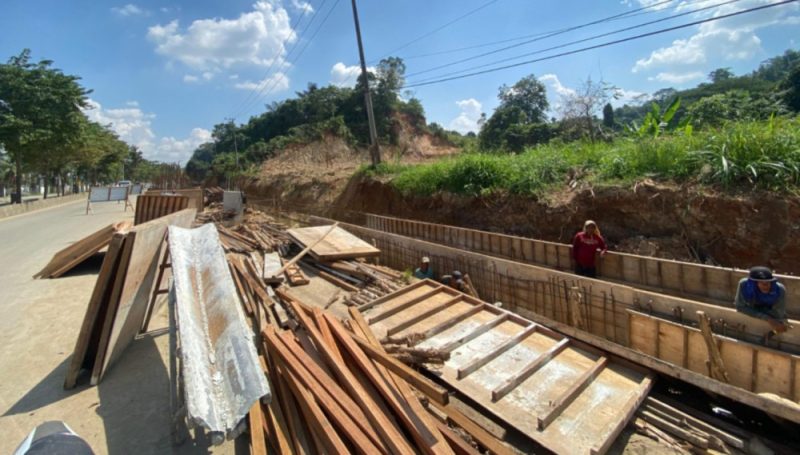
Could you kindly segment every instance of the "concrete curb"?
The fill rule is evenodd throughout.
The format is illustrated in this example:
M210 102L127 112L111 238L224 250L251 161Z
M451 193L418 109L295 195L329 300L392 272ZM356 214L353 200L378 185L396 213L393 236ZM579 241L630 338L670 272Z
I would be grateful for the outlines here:
M65 196L45 199L19 204L14 204L0 207L0 219L6 218L31 212L46 208L86 199L88 197L86 193L82 193Z

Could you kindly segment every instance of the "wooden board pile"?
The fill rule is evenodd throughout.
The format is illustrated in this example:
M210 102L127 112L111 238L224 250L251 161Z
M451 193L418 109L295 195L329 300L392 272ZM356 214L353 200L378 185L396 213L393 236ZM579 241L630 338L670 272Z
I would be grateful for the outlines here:
M401 273L388 268L358 260L338 260L330 262L323 262L306 257L303 262L319 270L318 275L349 293L347 297L343 299L343 303L349 306L357 306L365 304L373 300L395 291L408 284Z
M282 286L275 291L290 308L298 323L295 331L278 329L270 325L262 327L260 345L264 369L272 384L273 398L269 405L259 404L250 409L250 425L252 453L375 453L478 454L478 446L493 453L513 453L489 433L449 405L447 391L387 354L372 333L358 311L351 307L351 319L345 324L321 309L308 307L289 295ZM456 432L450 425L460 426Z
M205 187L204 192L206 203L210 203L215 202L221 203L223 199L224 189L218 186L211 187Z

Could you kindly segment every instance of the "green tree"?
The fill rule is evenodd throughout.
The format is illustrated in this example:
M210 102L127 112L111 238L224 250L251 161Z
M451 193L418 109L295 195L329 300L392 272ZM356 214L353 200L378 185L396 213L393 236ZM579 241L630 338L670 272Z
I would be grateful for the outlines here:
M606 103L603 109L603 125L607 128L612 129L615 127L614 116L614 110L610 103Z
M603 81L595 82L590 77L576 90L570 94L562 95L561 107L560 109L564 119L580 119L580 122L576 122L577 125L582 125L583 133L589 137L592 142L595 141L597 133L595 125L595 117L599 110L612 99L618 98L617 88Z
M709 80L714 84L716 84L728 80L733 79L734 75L730 67L720 68L714 70L709 73Z
M37 63L31 63L30 50L25 49L17 56L10 58L6 64L0 65L0 98L2 105L0 112L0 142L14 161L16 170L16 192L21 195L21 175L25 167L32 167L48 160L42 157L48 156L53 159L64 150L59 145L76 141L75 137L80 134L80 123L85 119L81 109L86 107L89 90L84 89L78 82L80 78L76 76L66 75L59 70L51 67L52 61L44 60Z
M500 89L498 97L501 102L499 109L514 108L519 109L525 116L525 123L544 123L546 119L546 115L549 105L546 95L546 87L532 74L525 77L510 87L503 85Z
M482 124L479 139L480 146L485 149L496 149L506 147L514 151L519 150L526 145L531 145L536 142L527 143L518 139L522 136L538 141L543 140L546 135L540 134L540 129L533 135L527 131L523 132L518 129L513 131L513 137L507 136L511 131L512 126L520 125L540 124L546 122L546 113L549 106L546 95L546 87L532 74L525 77L510 87L504 85L500 88L498 96L500 104L492 115Z
M780 87L782 91L782 97L784 102L788 108L795 112L800 112L800 61L794 65L794 66L785 79L781 82Z

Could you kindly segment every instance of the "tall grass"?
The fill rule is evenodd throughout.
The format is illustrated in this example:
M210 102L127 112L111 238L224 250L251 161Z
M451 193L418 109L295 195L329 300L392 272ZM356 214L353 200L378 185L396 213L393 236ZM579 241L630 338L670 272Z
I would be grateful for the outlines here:
M767 121L730 123L718 129L698 132L691 134L677 133L647 138L620 138L611 143L562 143L557 141L530 149L520 154L466 153L429 164L410 166L393 165L377 170L380 174L393 175L392 184L405 193L430 194L439 191L471 195L490 194L499 190L517 194L537 194L576 178L597 183L625 182L645 178L678 182L695 181L731 189L757 187L777 191L793 191L800 188L800 117L792 119L778 118Z

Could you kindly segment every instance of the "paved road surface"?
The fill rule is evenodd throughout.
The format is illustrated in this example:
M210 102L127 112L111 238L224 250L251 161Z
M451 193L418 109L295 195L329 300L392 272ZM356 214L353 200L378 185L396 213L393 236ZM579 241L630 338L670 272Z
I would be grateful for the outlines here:
M33 427L47 420L62 420L88 441L97 454L209 453L206 449L186 444L173 451L170 438L167 353L169 337L162 331L146 335L135 341L97 387L82 385L71 391L63 391L64 376L102 260L101 255L91 259L59 279L33 280L32 275L39 271L58 250L113 222L134 218L131 209L124 213L122 204L112 203L94 204L94 215L84 215L85 203L79 201L28 214L0 220L0 414L0 454L11 453ZM234 453L232 442L213 449L213 453ZM162 313L153 324L164 326L166 319Z

